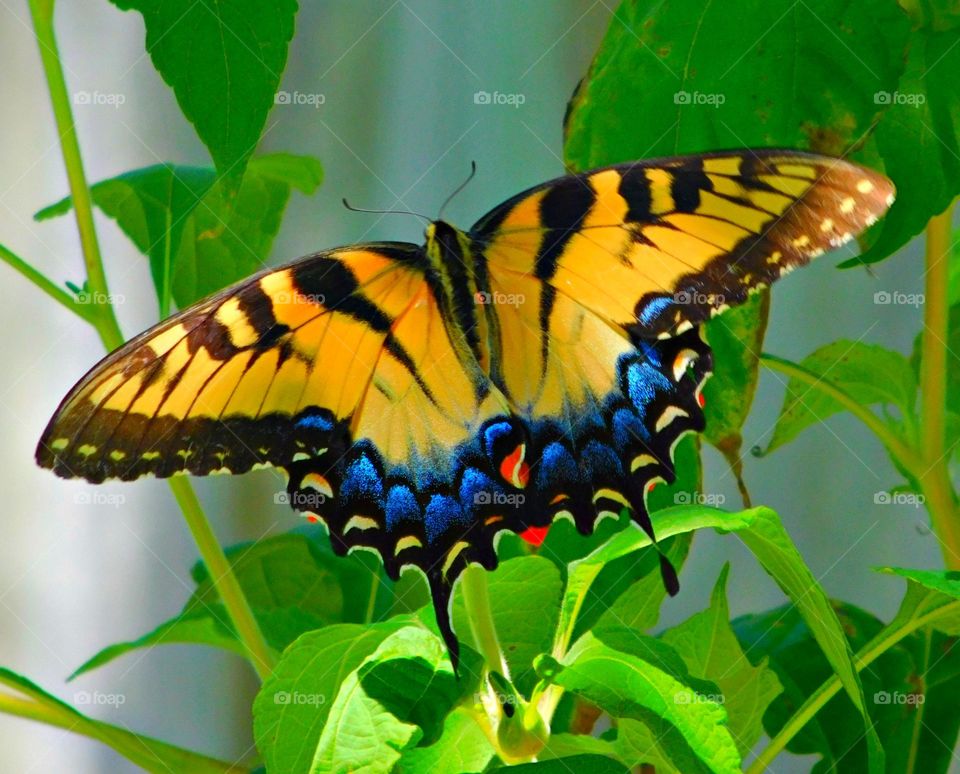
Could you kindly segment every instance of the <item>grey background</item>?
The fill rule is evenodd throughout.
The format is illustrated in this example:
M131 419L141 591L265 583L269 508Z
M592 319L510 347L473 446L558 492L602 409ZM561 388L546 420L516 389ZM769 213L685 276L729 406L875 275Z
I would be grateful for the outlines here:
M280 106L272 112L262 149L312 154L323 161L327 179L311 200L295 194L270 261L285 260L323 247L375 238L419 240L422 227L415 218L347 213L339 199L369 207L406 206L432 215L476 159L480 173L449 209L448 219L466 227L488 208L520 189L562 172L560 122L567 98L586 69L608 23L613 5L585 0L509 2L303 2L282 89L324 95L323 106ZM237 759L250 752L248 709L257 684L244 663L211 650L173 646L133 654L68 685L65 676L103 645L140 635L179 610L191 588L188 571L197 554L165 483L153 481L105 486L96 491L123 498L120 506L84 504L88 486L56 479L32 464L34 444L63 394L103 353L94 332L5 267L0 266L0 325L4 331L0 402L3 538L0 542L0 662L72 702L79 692L124 698L121 708L100 704L83 708L97 717L214 755ZM871 573L871 565L940 566L940 555L922 509L874 505L873 494L899 482L880 445L854 419L839 415L767 459L746 458L746 475L754 500L777 509L810 566L829 592L887 618L895 611L902 584ZM109 3L59 3L57 23L70 90L122 94L125 104L74 106L89 178L93 181L161 161L207 164L208 156L144 53L141 16L120 12ZM0 2L0 51L5 52L0 98L6 109L0 152L0 240L57 280L80 279L82 262L71 218L35 225L31 213L66 193L63 166L25 3ZM922 254L916 244L874 270L838 272L834 254L783 281L776 289L766 350L795 359L836 338L862 339L908 352L921 320L920 308L874 305L876 290L922 293ZM684 574L685 592L665 606L664 623L676 622L704 606L723 561L734 562L729 590L733 615L780 605L784 598L736 538L700 534ZM0 771L127 772L134 768L109 750L68 733L0 715ZM273 481L262 474L196 483L219 535L227 543L287 530L299 521L272 501ZM157 319L146 263L112 223L97 215L112 292L125 296L118 308L125 334L132 335ZM780 375L765 372L746 432L746 447L767 442L784 393ZM737 508L736 489L719 455L707 451L706 491L726 495L728 507ZM522 107L474 104L477 90L524 94ZM778 761L776 772L808 771L809 758Z

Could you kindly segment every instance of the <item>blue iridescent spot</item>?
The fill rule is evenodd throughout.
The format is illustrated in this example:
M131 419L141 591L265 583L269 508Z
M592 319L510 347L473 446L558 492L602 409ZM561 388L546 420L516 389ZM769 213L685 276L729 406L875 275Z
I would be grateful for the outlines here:
M513 425L509 422L504 420L491 423L483 430L484 451L489 456L491 455L495 444L500 438L507 436L514 431Z
M633 411L622 406L612 415L611 428L615 444L620 448L626 448L636 442L638 438L646 442L651 441L651 436L648 430Z
M420 516L420 508L415 496L411 489L407 485L397 484L390 487L385 505L387 531L393 531L395 527L404 523L418 520Z
M296 427L303 428L320 429L318 430L329 431L333 429L333 422L329 419L323 416L317 414L313 414L302 418L296 422Z
M471 521L464 513L457 500L447 494L433 494L427 504L425 516L425 525L428 541L434 543L447 530L453 526L467 527Z
M557 442L552 442L544 449L538 471L537 483L541 491L548 492L560 488L564 488L579 481L580 477L580 471L575 459L563 445Z
M459 494L461 505L466 511L471 511L478 505L490 504L499 501L497 496L503 493L503 487L490 477L478 469L467 467L464 472L461 482Z
M592 480L604 478L619 478L622 474L622 465L614 450L605 444L592 439L584 448L581 455L582 460L587 469Z
M666 309L673 303L673 298L668 296L663 296L654 299L647 303L637 316L643 325L649 325Z
M646 363L640 362L633 362L627 370L627 386L628 396L637 409L641 419L645 418L647 406L655 399L657 392L672 390L673 385L667 377Z
M341 493L344 498L363 497L379 500L383 498L383 482L373 463L365 453L350 462L345 473L341 487Z

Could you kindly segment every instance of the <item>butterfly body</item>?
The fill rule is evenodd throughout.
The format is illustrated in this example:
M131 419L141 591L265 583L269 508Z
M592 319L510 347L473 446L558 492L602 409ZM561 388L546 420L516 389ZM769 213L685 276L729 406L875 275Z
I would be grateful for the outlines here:
M259 273L171 317L109 355L78 383L56 411L37 448L37 462L66 477L134 479L144 475L242 473L260 466L285 470L290 505L327 525L334 550L374 549L394 579L408 566L427 574L441 631L455 659L458 646L448 616L453 583L469 563L495 568L497 534L544 527L565 516L587 535L600 519L629 509L635 522L653 536L644 498L653 482L674 480L673 448L684 434L705 427L701 390L713 364L700 324L809 259L859 233L888 207L894 190L884 177L851 164L795 151L766 150L712 154L639 162L559 178L511 198L465 231L439 220L427 226L424 245L388 241L329 250ZM675 591L676 577L664 561L664 580Z

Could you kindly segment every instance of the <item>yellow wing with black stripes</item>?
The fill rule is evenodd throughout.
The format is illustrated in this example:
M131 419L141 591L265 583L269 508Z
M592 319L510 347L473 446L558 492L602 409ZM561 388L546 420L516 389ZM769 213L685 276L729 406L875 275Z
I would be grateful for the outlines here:
M62 476L98 481L154 475L240 473L263 465L288 472L287 494L292 507L327 523L334 549L374 548L394 579L406 565L421 569L429 581L441 631L456 663L457 645L448 613L453 583L468 564L496 567L496 533L541 528L564 515L586 535L602 517L629 507L637 524L653 536L644 498L654 481L674 479L673 449L681 435L704 428L701 391L713 363L699 324L818 254L851 239L883 213L894 195L888 179L844 161L790 151L766 150L699 155L621 165L560 178L516 196L463 232L439 220L427 227L426 244L380 243L329 250L250 278L170 318L126 344L92 369L66 397L42 436L36 460ZM676 577L664 559L661 566L668 589L676 590Z

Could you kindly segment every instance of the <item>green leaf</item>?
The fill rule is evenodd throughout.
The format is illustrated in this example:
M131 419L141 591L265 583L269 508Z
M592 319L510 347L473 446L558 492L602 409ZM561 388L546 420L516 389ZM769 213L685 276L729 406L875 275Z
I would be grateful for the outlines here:
M238 190L232 190L217 182L215 170L164 164L133 171L95 184L90 190L95 204L120 227L132 242L150 260L151 272L162 309L172 299L181 308L263 267L277 234L292 187L308 195L314 194L322 179L322 169L317 159L287 154L273 154L253 158ZM67 213L72 205L68 197L38 212L35 217L42 220Z
M486 736L469 711L463 708L457 708L446 717L443 732L440 738L430 746L408 749L402 754L397 767L397 772L457 772L461 774L477 774L484 771L494 755L494 750Z
M172 292L177 305L182 308L230 284L264 268L293 187L307 195L315 193L322 180L322 168L315 158L287 154L252 157L238 191L232 195L218 183L203 200L186 223L185 231L190 237L183 240L174 268Z
M426 629L409 626L387 637L359 668L349 674L341 685L319 739L310 771L316 774L344 771L390 774L403 752L425 739L427 743L440 737L445 717L459 697L460 689L442 641Z
M885 172L897 186L897 200L879 226L875 243L856 259L845 262L844 266L876 262L890 255L922 230L931 217L943 211L960 192L960 90L955 75L960 69L960 35L954 25L960 20L960 13L955 9L941 17L937 27L945 27L946 16L952 17L953 29L936 30L928 27L913 31L906 63L906 70L895 89L878 88L877 95L885 109L871 141L851 157L870 163L880 156Z
M288 534L275 536L253 544L242 544L226 550L228 559L269 644L279 652L304 632L365 613L375 576L351 558L334 557L303 535ZM179 615L139 638L107 647L77 669L73 678L134 650L161 644L199 644L223 648L243 655L245 651L235 635L228 615L202 563L194 568L193 575L197 588Z
M662 638L680 654L693 676L713 681L719 687L728 715L728 725L741 755L746 755L758 741L763 731L762 718L768 706L783 690L775 674L764 661L755 667L743 651L730 625L726 589L729 565L725 565L712 594L710 607L663 633Z
M680 744L674 739L676 732L660 718L652 717L645 722L624 718L620 720L612 743L619 759L627 763L633 772L642 762L652 766L658 774L707 774L712 770L685 744Z
M839 340L820 348L805 358L798 366L811 374L816 381L838 388L864 407L878 405L897 409L900 421L906 425L908 436L912 436L917 392L916 378L908 360L901 354L882 347L848 340ZM793 376L788 383L783 406L766 453L786 444L794 439L806 428L844 410L841 403L825 392ZM905 434L888 414L887 422L898 435Z
M605 756L587 754L523 764L495 769L492 771L513 774L570 774L574 772L578 774L630 774L630 770L622 764Z
M696 0L667 0L663 2L626 2L620 5L570 112L565 156L583 169L611 162L733 147L797 147L841 154L869 131L879 109L874 100L875 92L896 90L910 29L909 20L894 2L863 4L812 0L787 7L777 3L758 4L750 0L705 4ZM624 116L642 116L642 120L624 120Z
M487 577L492 616L502 651L506 659L512 682L527 697L538 679L532 665L534 658L549 649L558 618L562 586L560 572L552 562L541 556L526 556L505 561ZM461 594L455 596L453 616L455 628L462 642L477 650Z
M173 90L182 111L208 149L221 176L242 177L247 159L258 144L286 63L288 46L293 36L297 5L296 0L261 2L254 0L220 0L216 2L188 0L169 0L160 4L143 0L111 0L120 10L136 10L143 15L146 32L145 46L156 69Z
M314 755L323 729L342 683L390 636L409 625L402 621L395 620L371 625L337 624L303 635L284 654L271 676L263 685L254 703L254 738L268 770L288 774L305 774L311 771Z
M700 701L697 694L669 673L634 655L613 649L589 632L581 638L563 660L563 668L555 678L557 684L595 704L615 718L631 718L645 722L653 717L661 718L676 731L677 741L687 746L714 772L739 772L740 756L726 726L727 714L720 705L711 701Z
M722 453L743 490L741 452L742 440L741 431L752 405L759 377L759 355L762 350L770 306L770 293L766 291L750 297L745 304L731 309L707 323L706 336L713 352L714 370L703 391L707 421L704 437Z
M805 563L774 512L760 507L749 528L737 534L790 599L812 632L814 637L860 714L866 727L866 738L871 772L883 771L883 748L869 718L864 691L853 662L853 654L838 617L824 591Z
M880 572L905 578L908 582L907 591L900 609L891 625L910 622L920 618L928 619L931 625L949 635L960 636L960 571L932 571L889 567L877 568Z

